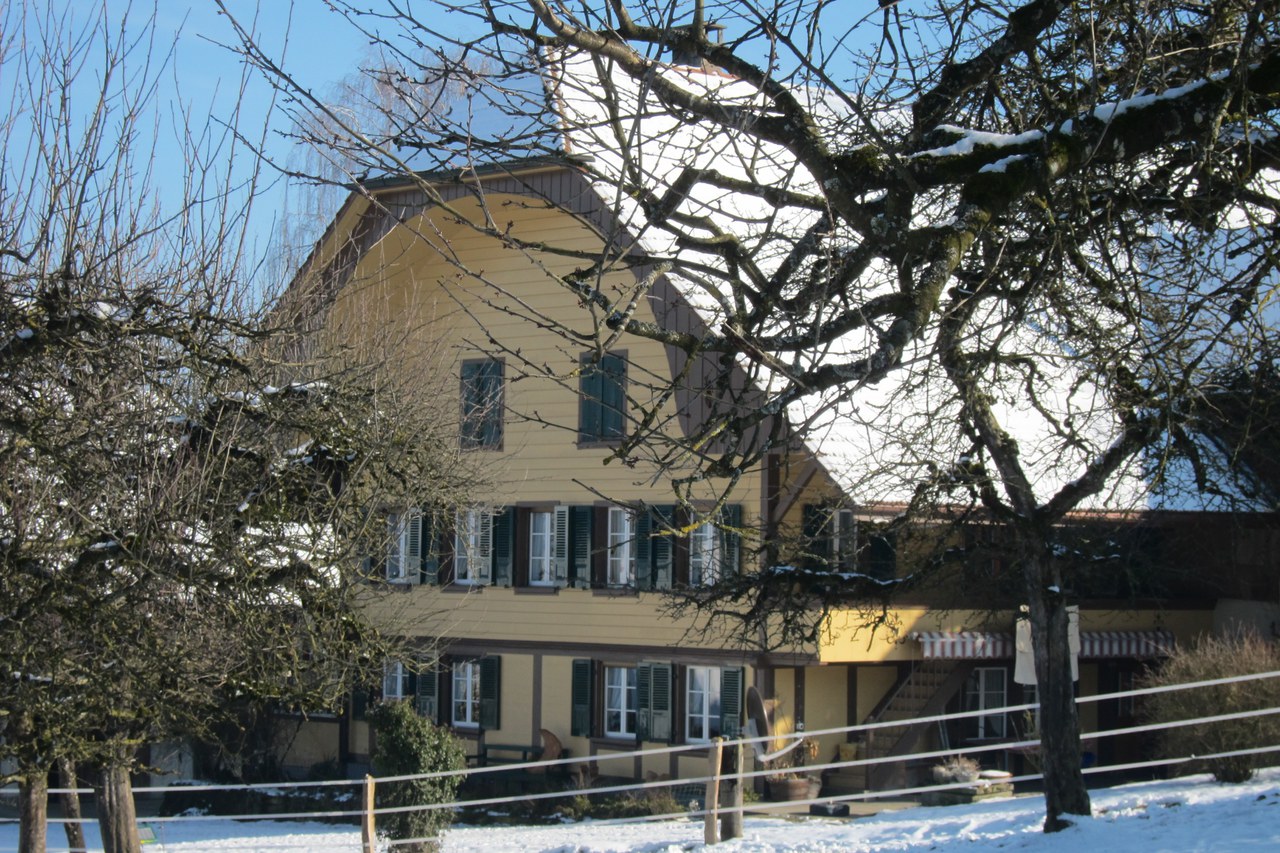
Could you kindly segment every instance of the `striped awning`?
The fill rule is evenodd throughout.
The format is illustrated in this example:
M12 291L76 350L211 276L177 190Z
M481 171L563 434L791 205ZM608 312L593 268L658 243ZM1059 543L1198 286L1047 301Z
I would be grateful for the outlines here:
M963 631L953 632L939 631L937 632L914 632L908 636L921 642L924 659L1005 659L1014 657L1014 635L1007 633L972 631Z
M1174 636L1171 632L1163 630L1147 630L1143 631L1113 631L1081 632L1081 658L1142 658L1165 657L1172 653L1176 644Z

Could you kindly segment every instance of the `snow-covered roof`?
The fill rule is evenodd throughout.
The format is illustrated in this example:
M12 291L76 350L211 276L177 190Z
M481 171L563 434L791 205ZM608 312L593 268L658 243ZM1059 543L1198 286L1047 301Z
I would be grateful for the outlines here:
M652 256L677 254L714 266L723 263L717 256L678 244L675 234L654 223L630 188L651 187L659 195L681 184L687 169L712 170L728 178L818 196L816 183L787 150L747 134L727 132L721 124L683 118L648 85L589 56L571 53L560 56L553 73L554 101L560 108L568 151L591 156L596 192L611 206L620 224ZM920 478L963 462L970 443L956 426L957 395L923 342L891 377L846 397L843 389L810 395L788 406L790 421L800 427L812 451L853 499L863 503L907 501ZM1018 351L1037 354L1038 368L1033 374L1010 369L1007 383L990 389L999 415L1019 444L1022 459L1035 481L1037 498L1044 501L1074 478L1118 436L1121 426L1090 377L1078 375L1076 364L1047 331L1027 321L1019 327ZM717 227L735 234L767 271L773 271L801 233L820 218L820 210L768 205L758 196L694 181L687 196L672 205L672 212L702 218L707 227L691 229L710 238ZM651 73L695 97L712 99L746 123L765 109L758 89L714 71L656 64ZM687 278L676 272L669 277L710 328L718 328L731 310L732 294L718 291L715 277ZM838 101L807 89L795 94L814 112L832 150L848 150L864 142L850 134ZM1082 508L1130 508L1143 504L1148 491L1134 463ZM844 360L872 349L874 330L864 329L806 354L803 368L828 360ZM874 265L856 284L859 300L895 290L897 284L888 268ZM955 131L951 147L1019 143L998 135ZM756 382L774 391L782 379L752 365ZM1074 442L1061 441L1066 424L1077 434ZM888 111L876 119L889 123L899 119Z

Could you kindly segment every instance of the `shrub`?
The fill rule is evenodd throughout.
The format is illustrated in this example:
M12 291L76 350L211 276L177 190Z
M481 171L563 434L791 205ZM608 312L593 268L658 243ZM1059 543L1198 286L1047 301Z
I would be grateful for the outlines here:
M1141 686L1169 685L1280 669L1280 648L1250 631L1229 637L1204 638L1192 649L1178 651L1158 670L1141 679ZM1143 715L1152 722L1168 722L1211 715L1280 706L1280 678L1161 693L1146 697ZM1168 758L1217 753L1280 744L1280 715L1265 716L1173 728L1161 731L1157 740L1159 754ZM1208 770L1221 782L1242 782L1251 778L1255 768L1268 763L1269 754L1206 760L1194 763L1192 773Z
M375 734L371 760L374 776L394 776L463 769L465 765L465 753L461 745L447 729L435 725L419 715L409 702L381 703L369 713L369 721ZM419 806L453 801L463 776L456 776L379 783L376 790L377 806L382 807ZM376 818L379 834L391 839L434 838L451 822L451 809L431 809L380 815ZM418 851L428 849L428 843L397 846L397 850Z

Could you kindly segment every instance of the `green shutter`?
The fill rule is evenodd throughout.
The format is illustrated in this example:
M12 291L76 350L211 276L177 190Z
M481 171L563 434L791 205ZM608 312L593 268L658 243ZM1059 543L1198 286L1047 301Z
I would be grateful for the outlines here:
M572 506L570 510L570 534L569 577L573 585L580 588L587 588L591 587L592 571L592 532L593 506Z
M625 414L626 410L625 387L626 364L622 357L614 354L605 354L600 361L599 370L601 375L600 410L600 437L609 440L623 437L625 433Z
M552 559L555 581L558 586L567 586L570 578L571 551L570 534L570 507L561 505L554 508L552 523Z
M593 736L592 725L592 697L594 677L594 666L592 660L582 659L575 659L572 663L571 708L571 736L589 737Z
M647 590L653 588L652 551L652 542L651 535L653 528L652 518L648 511L641 511L635 517L634 540L633 545L635 556L636 575L635 584L639 590Z
M437 722L439 718L439 706L438 702L439 686L439 673L434 669L426 669L418 675L415 696L415 706L419 715L433 722Z
M667 533L656 537L652 541L652 556L654 589L671 590L673 583L673 570L674 534ZM654 521L655 528L674 529L675 506L663 505L655 508L657 517Z
M722 527L720 531L723 553L722 577L727 577L741 573L741 535L739 531L742 525L743 510L741 504L728 504L722 507L721 516Z
M651 664L642 663L637 666L636 719L636 733L637 743L649 740L651 727L652 683Z
M493 584L501 586L512 586L514 562L516 519L516 507L507 507L496 515L493 520L492 538Z
M500 728L499 703L500 657L494 656L485 656L478 661L479 673L479 727L485 730L495 730Z
M368 701L369 697L368 690L364 688L357 688L353 691L352 698L352 718L358 720L364 719L367 715Z
M481 371L481 400L483 407L481 440L484 447L496 448L501 447L504 415L502 401L503 374L504 366L502 362L493 359L483 363L485 368Z
M465 448L496 448L501 446L503 421L502 392L504 365L501 361L491 360L464 362L461 367L461 446Z
M460 438L462 447L469 448L479 446L482 426L479 420L481 411L479 399L479 379L482 362L462 362L461 369L461 419Z
M671 742L673 731L673 669L671 664L651 664L651 697L650 738L654 741Z
M723 668L721 672L720 699L721 714L720 719L720 731L723 736L730 739L739 737L741 732L743 689L743 670L739 668Z
M584 357L581 365L579 402L580 406L579 421L579 442L598 442L602 436L602 399L604 378L599 366L590 362Z

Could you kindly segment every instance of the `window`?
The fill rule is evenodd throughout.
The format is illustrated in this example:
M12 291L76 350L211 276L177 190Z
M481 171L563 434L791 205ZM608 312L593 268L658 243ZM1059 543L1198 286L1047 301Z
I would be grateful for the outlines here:
M449 719L453 726L488 730L499 729L499 690L500 658L496 656L486 656L478 659L453 661L451 668L449 704L451 708Z
M455 528L455 543L454 582L461 584L485 584L491 580L493 525L493 516L489 511L478 509L468 509L457 512Z
M385 574L387 582L396 583L418 583L422 560L422 534L423 522L422 515L418 510L410 509L388 514L388 545L385 563Z
M706 742L718 735L737 737L741 731L744 671L740 668L700 666L679 667L671 663L641 662L633 667L606 665L587 659L573 660L571 691L571 734L576 737L591 737L601 733L610 737L635 737L636 741L671 742L678 734L678 724L676 694L683 678L685 694L684 736L688 742ZM604 691L603 702L593 703L600 690Z
M811 568L835 571L858 571L875 578L888 579L897 575L895 540L892 531L883 529L872 523L867 523L864 530L860 530L860 522L851 510L819 505L805 505L804 510L804 531L807 542L807 561Z
M534 511L529 513L529 583L535 585L554 585L556 581L553 546L555 542L553 511Z
M636 709L637 671L635 667L625 667L607 666L605 670L605 735L611 737L630 737L636 735Z
M1126 692L1136 689L1134 672L1129 670L1120 670L1117 674L1117 687L1116 692ZM1117 714L1123 718L1133 718L1135 714L1135 697L1130 695L1121 697L1117 701Z
M966 683L964 697L964 707L966 711L978 711L1003 707L1007 705L1006 680L1006 669L999 667L979 667L974 669ZM971 738L976 739L1002 738L1006 736L1006 716L1002 713L971 718L966 723Z
M384 700L400 700L412 695L413 691L410 681L411 674L401 661L387 661L384 665L382 696Z
M635 533L634 514L629 510L612 506L608 511L607 568L606 582L610 586L629 586L635 581Z
M486 359L465 361L461 365L461 423L460 427L461 447L469 449L501 449L503 437L503 395L504 365L501 361Z
M580 398L579 443L613 442L623 438L625 430L625 388L626 366L624 355L606 352L596 363L590 356L583 356L580 374Z
M686 727L687 739L692 742L708 741L720 735L721 700L720 669L711 667L689 667L687 671L687 716Z
M857 521L850 510L837 510L831 515L829 525L830 536L829 551L834 567L845 570L857 567Z
M460 661L454 663L452 669L452 713L451 720L454 726L471 727L478 727L480 719L480 700L479 667L475 661Z
M694 586L713 585L721 579L724 555L721 546L720 532L715 525L709 522L705 522L696 528L690 536L689 545L690 575L690 584Z

